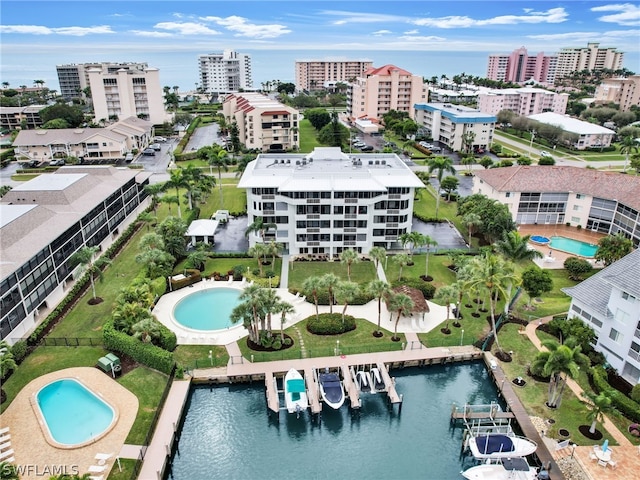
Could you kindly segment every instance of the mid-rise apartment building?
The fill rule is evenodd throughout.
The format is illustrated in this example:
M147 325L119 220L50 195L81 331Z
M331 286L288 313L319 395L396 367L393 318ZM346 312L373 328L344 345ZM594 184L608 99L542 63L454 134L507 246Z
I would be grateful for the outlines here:
M539 166L516 166L474 171L473 193L481 193L506 205L518 224L562 225L566 224L606 234L622 233L633 241L637 247L640 242L640 177L577 167L563 166Z
M614 103L619 105L620 111L629 111L632 106L640 106L640 75L635 75L625 78L614 78L606 79L596 88L595 95L595 103L599 104Z
M527 118L546 124L560 127L565 131L576 135L576 139L571 146L579 150L583 150L589 148L597 148L609 146L615 137L615 132L609 129L593 123L582 121L567 115L563 115L552 112L546 112L538 114L531 115Z
M306 154L262 154L245 169L237 188L246 189L248 219L249 225L258 217L266 223L273 223L277 227L267 231L265 240L281 243L290 254L325 254L332 258L345 249L366 253L374 246L389 248L400 247L396 238L403 233L411 231L414 191L424 185L402 160L396 154L344 154L339 147L317 147L313 152ZM259 233L251 233L248 238L251 246L263 240Z
M606 48L600 48L598 43L590 43L585 47L566 47L561 49L558 53L558 61L556 74L556 78L562 78L570 75L574 72L585 70L594 71L607 69L615 71L622 69L624 53L610 47Z
M407 112L410 118L414 118L414 104L426 101L427 89L421 76L413 74L392 64L377 68L370 68L352 84L347 96L347 114L353 120L360 118L367 118L371 120L380 122L384 114L392 110Z
M46 315L48 311L56 306L70 290L76 269L69 259L84 246L98 246L103 250L112 244L122 230L131 223L148 203L146 189L150 173L106 166L70 166L61 168L54 173L43 174L14 188L2 197L0 204L0 253L3 260L0 264L0 338L12 344L28 335Z
M328 82L334 82L352 83L366 71L373 66L373 62L369 60L321 60L296 60L295 65L295 83L297 89L305 91L313 91L323 89Z
M96 121L105 120L119 120L134 116L148 120L155 124L161 124L169 119L164 107L164 96L157 68L148 67L142 70L121 68L114 72L103 68L91 68L87 70Z
M552 112L560 114L565 114L569 96L567 93L557 93L539 88L531 87L524 87L515 89L494 89L487 91L482 91L477 95L478 105L478 109L483 112L495 115L502 110L508 110L520 115L526 116L546 112Z
M93 63L72 64L58 65L56 67L60 90L60 95L68 101L76 97L85 97L83 90L90 85L88 73L89 69L99 68L112 75L120 69L143 71L148 67L148 63L120 62L95 62Z
M198 60L200 80L200 86L205 93L210 94L223 94L245 90L249 90L253 88L252 72L251 65L251 56L246 54L227 49L220 53L214 53L199 55Z
M557 55L545 55L542 51L530 57L525 46L515 50L510 54L494 54L489 56L487 72L487 78L493 80L498 81L518 83L523 83L532 79L539 83L546 84L553 84L555 77L557 65Z
M9 130L26 129L34 129L40 127L43 123L39 113L42 109L46 108L46 105L31 105L33 106L19 107L0 107L0 128Z
M454 151L461 151L470 148L474 151L486 150L491 146L496 120L496 116L466 106L441 103L421 103L415 105L415 115L414 120L422 127L427 130L434 140L442 143ZM465 143L465 139L472 139L468 147Z
M607 363L617 370L618 374L632 385L640 384L640 285L638 281L638 272L640 272L640 250L636 250L573 287L564 288L561 290L572 298L568 316L578 318L595 331L597 338L594 348L605 356Z
M238 129L240 142L250 149L257 149L263 152L273 151L279 152L299 149L299 123L300 113L294 108L290 107L259 93L238 93L228 95L223 102L223 115L229 124L236 122Z

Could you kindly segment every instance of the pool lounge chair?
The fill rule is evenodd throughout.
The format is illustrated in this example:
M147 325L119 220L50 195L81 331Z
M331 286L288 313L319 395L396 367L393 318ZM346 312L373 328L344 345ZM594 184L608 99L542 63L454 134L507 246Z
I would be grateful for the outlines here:
M113 457L113 453L97 453L94 458L98 461L100 465L104 465L109 459Z
M106 466L92 465L88 468L88 472L91 473L101 473L105 471L106 470Z
M5 427L0 429L0 435L3 435L9 433L9 427Z
M0 437L0 443L4 443L10 440L11 436L10 434L6 434L1 436Z
M9 449L0 453L0 461L5 461L7 462L12 461L7 458L8 457L13 457L14 451L13 449Z
M104 475L100 475L98 476L89 476L89 479L92 480L102 480L104 479Z

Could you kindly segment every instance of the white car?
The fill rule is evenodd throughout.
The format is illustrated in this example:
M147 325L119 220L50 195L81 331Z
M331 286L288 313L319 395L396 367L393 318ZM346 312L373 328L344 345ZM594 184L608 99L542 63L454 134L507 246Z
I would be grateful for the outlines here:
M541 157L550 157L552 156L549 152L545 151L541 151L540 154Z
M161 149L161 145L157 143L153 143L155 144L150 145L150 148L154 149L156 151L160 151Z
M154 137L154 142L159 143L163 143L167 141L167 139L163 137L159 136L155 136L157 137Z

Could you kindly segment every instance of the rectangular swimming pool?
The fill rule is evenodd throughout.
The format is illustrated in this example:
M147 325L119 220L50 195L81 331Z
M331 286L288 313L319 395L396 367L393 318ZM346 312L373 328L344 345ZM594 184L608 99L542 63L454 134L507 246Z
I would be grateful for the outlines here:
M594 257L598 249L599 246L588 243L561 236L552 236L550 246L553 249L579 256L591 258Z

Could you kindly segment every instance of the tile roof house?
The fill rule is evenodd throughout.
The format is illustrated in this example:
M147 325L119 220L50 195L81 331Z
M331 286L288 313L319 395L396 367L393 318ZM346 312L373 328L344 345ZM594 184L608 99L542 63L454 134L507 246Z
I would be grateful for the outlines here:
M619 232L632 239L635 245L640 244L640 177L577 167L563 166L514 166L475 171L473 193L480 193L506 204L518 224L568 224L608 234L615 234Z
M640 249L631 253L575 286L561 289L572 298L569 316L578 318L594 329L597 335L596 350L604 354L609 364L616 369L621 376L634 385L640 382Z

